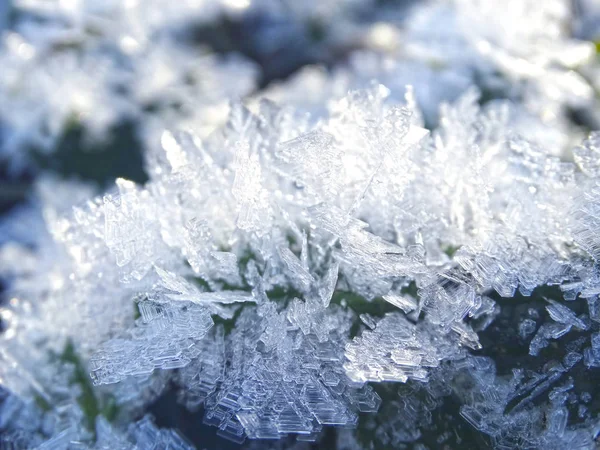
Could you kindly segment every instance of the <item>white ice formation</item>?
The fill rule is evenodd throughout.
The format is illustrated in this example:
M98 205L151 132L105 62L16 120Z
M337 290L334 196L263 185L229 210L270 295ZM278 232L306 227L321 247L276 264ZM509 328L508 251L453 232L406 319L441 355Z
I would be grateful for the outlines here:
M384 448L396 448L422 438L421 430L448 399L457 402L463 422L500 448L593 448L600 427L592 396L582 379L600 368L600 277L597 272L600 255L600 135L572 123L573 110L592 114L597 106L593 43L571 39L563 29L570 19L566 1L510 1L500 7L484 0L429 1L386 23L370 22L362 35L370 48L329 72L314 68L226 107L228 97L250 94L251 69L239 62L222 73L223 65L188 60L190 54L150 43L165 19L188 17L184 6L168 8L163 16L137 5L133 10L99 22L103 35L85 56L95 63L90 76L100 88L93 91L108 109L90 108L90 130L98 130L134 109L145 133L148 182L143 185L119 178L114 189L96 198L80 183L40 179L38 204L20 210L1 225L0 268L11 295L0 311L0 385L11 392L0 405L0 440L41 448L151 448L192 448L178 433L156 426L143 411L163 394L173 394L188 411L202 411L203 421L229 440L297 438L297 445L322 439L328 427L336 427L338 448L370 448L359 434L367 429ZM98 78L96 53L107 40L126 45L130 61L132 97L102 91L112 84ZM150 85L159 66L212 81L201 89ZM523 347L522 367L502 367L502 355L484 338L506 325L507 342ZM151 29L140 48L119 34L135 19ZM9 58L38 55L40 45L17 41L17 54L3 53L11 70L21 67ZM72 112L58 93L56 105L41 103L60 120ZM153 118L138 108L152 97L165 107ZM75 16L83 31L98 18L96 14ZM541 367L534 365L552 347L561 350ZM32 138L30 124L12 134ZM399 388L388 403L381 393ZM222 116L202 105L220 105ZM54 58L47 61L64 71L66 66ZM63 80L70 94L77 84ZM226 75L223 90L212 91ZM179 113L198 104L199 112ZM107 68L106 77L124 75ZM22 224L32 231L23 239ZM186 104L169 110L178 99ZM450 438L444 431L437 444ZM201 120L204 113L219 120Z

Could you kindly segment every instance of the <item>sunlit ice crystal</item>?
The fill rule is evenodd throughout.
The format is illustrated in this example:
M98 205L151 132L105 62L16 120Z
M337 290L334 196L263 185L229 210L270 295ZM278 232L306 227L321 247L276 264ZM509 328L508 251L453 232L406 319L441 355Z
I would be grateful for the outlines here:
M41 289L36 280L49 281L45 265L28 270L29 283L11 273L16 301L2 310L10 331L2 334L3 384L17 393L35 392L43 399L63 395L68 383L61 366L53 366L45 348L60 353L71 339L69 358L124 405L134 400L145 406L161 392L169 378L176 382L180 401L192 410L204 406L204 422L219 427L219 434L233 440L279 438L290 433L314 440L325 426L356 427L359 412L376 412L382 402L368 382L394 381L426 383L447 361L462 367L467 353L481 348L478 333L496 314L495 304L487 295L494 289L500 296L529 295L541 284L563 284L565 293L579 290L591 299L597 285L592 263L595 195L586 195L590 177L512 132L506 102L480 106L476 89L440 110L440 126L430 133L419 125L417 104L397 101L388 88L375 83L367 90L350 92L329 105L322 120L312 122L294 108L263 101L256 110L234 103L227 123L205 139L175 129L161 134L159 153L149 159L151 179L143 186L119 178L113 191L78 205L69 216L48 209L44 215L56 243L38 248L40 261L53 261L52 281ZM530 342L533 355L549 341L589 327L587 320L548 300L546 311L555 323L540 327ZM479 423L471 402L462 412L471 423ZM492 380L492 370L475 365L474 375ZM52 438L67 439L72 428L65 425ZM595 340L586 357L590 366L595 365ZM79 421L77 411L64 415L62 423ZM564 213L574 206L584 213L572 218ZM562 431L558 405L554 428ZM360 307L375 307L374 315L361 312ZM35 363L54 368L37 373ZM67 207L70 198L56 189ZM31 348L42 336L43 347ZM528 324L522 335L533 335Z
M392 448L414 441L446 395L459 402L462 420L502 447L591 448L596 434L589 399L570 378L599 366L597 324L599 319L597 135L574 147L585 130L572 124L570 113L594 108L593 72L581 67L591 58L594 44L571 39L589 33L570 19L566 1L511 1L505 4L468 0L422 3L403 21L383 11L373 16L385 23L365 27L373 45L389 54L357 53L329 72L311 67L288 82L259 93L248 107L228 97L244 97L255 89L256 67L240 58L217 58L183 44L170 33L182 24L203 23L222 14L235 20L267 7L256 1L150 2L42 2L26 0L13 2L45 19L27 21L5 35L0 92L3 148L15 164L29 143L50 151L64 128L77 123L97 139L119 121L138 118L150 181L142 186L121 178L114 189L95 199L74 198L80 185L42 187L43 215L22 210L1 227L0 241L16 241L0 249L0 271L9 292L0 312L0 383L17 395L3 399L0 415L1 444L60 449L76 441L91 447L188 447L173 431L160 430L147 418L125 429L169 385L176 385L176 397L190 410L205 409L205 420L230 440L277 438L292 434L305 441L318 440L325 426L356 427L360 416L383 417L389 426L369 427ZM529 365L563 344L566 353L535 370L510 369L471 355L481 348L480 334L498 317L502 296L524 304L549 284L563 295L542 300L539 310L512 318ZM344 34L344 9L361 2L331 2L287 6L269 17L297 16L290 21L305 30L325 22L329 35L318 54L334 40L362 45L359 29ZM117 403L122 415L116 425L89 418L79 404L79 393L93 390L98 410ZM393 414L385 414L370 382L395 381L405 387ZM262 35L259 54L282 44L275 30ZM90 371L96 388L71 379L88 380Z
M304 177L303 173L320 169L315 159L291 175L282 169L277 133L294 134L286 129L263 131L262 118L241 109L218 137L205 141L175 141L168 136L162 141L170 166L144 187L119 179L115 191L76 207L69 221L49 210L46 220L64 258L60 266L65 271L50 288L50 293L39 306L61 328L37 331L37 321L28 322L27 327L52 339L52 346L59 353L66 339L74 338L77 324L94 322L97 332L86 326L86 338L75 347L96 384L114 383L132 377L147 377L158 369L184 368L202 355L200 342L211 328L213 314L230 321L241 304L259 302L258 316L267 325L258 346L289 361L300 338L286 337L286 328L303 322L292 335L306 336L308 365L317 371L306 377L305 402L297 405L296 420L288 409L282 410L281 424L273 423L270 433L281 434L292 432L311 434L324 425L354 425L359 410L377 410L378 400L368 387L355 386L346 379L341 363L343 336L331 337L333 330L348 330L351 321L347 312L338 317L323 314L333 295L340 266L331 255L322 254L320 239L298 231L307 224L303 209L330 196L331 187L321 184L321 178ZM288 314L275 312L273 304L264 303L269 294L257 287L265 282L267 290L298 288L302 308ZM351 211L358 204L381 164L381 156L373 149L370 173L348 197L343 198L344 185L333 185L340 202ZM20 375L25 389L33 389L50 398L54 393L45 391L46 378L27 374L27 365L13 358L8 370ZM239 262L248 252L258 261L262 276L248 274L239 269ZM379 96L372 111L365 111L353 133L364 133L361 128L370 115L389 117ZM246 409L238 415L246 421L238 436L260 437L268 431L254 432ZM277 185L293 192L290 204L286 206L287 197L270 198L267 194ZM292 253L287 228L303 242L300 257ZM17 332L20 340L29 335L10 317L11 332L2 335L8 340ZM212 181L194 176L196 168L213 164ZM363 246L377 238L358 238L353 231L348 237L350 246ZM295 145L311 145L317 150L322 141L314 140L310 132ZM94 300L106 295L114 299L114 305L99 316L96 307L106 307L108 303ZM72 329L68 325L59 302L68 301ZM402 132L396 141L387 130L384 138L387 146L402 142ZM404 129L410 127L408 113L396 117ZM34 292L28 285L16 286L23 297ZM305 133L305 123L299 122L297 134ZM300 184L312 188L310 193L297 189ZM340 127L350 119L345 118L331 126ZM78 300L67 300L66 292L71 292ZM222 261L223 270L216 268L214 262ZM249 284L255 286L253 295L248 294ZM314 271L323 265L326 269L322 274ZM17 302L10 309L19 315ZM348 397L357 388L357 399ZM16 349L22 342L8 342ZM256 171L248 171L252 159ZM350 391L342 395L344 382ZM213 395L222 395L223 386ZM120 324L113 320L122 315ZM330 139L329 147L338 145ZM275 105L264 105L274 111ZM265 420L259 413L256 420Z

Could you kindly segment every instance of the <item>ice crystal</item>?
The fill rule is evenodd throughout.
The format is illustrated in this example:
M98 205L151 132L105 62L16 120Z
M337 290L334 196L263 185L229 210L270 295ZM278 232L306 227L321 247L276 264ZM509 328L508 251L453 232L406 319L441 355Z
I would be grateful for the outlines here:
M296 438L298 442L322 440L324 427L355 428L364 420L359 432L341 431L336 434L340 448L361 448L360 433L368 429L383 446L395 448L423 438L444 402L458 402L461 420L502 448L592 448L598 429L581 371L600 368L600 323L598 135L572 125L570 115L594 110L594 85L583 66L591 61L593 44L574 40L564 30L571 19L565 2L510 1L508 6L475 0L419 3L407 16L369 24L356 39L387 54L359 51L329 72L313 67L240 101L255 89L253 66L235 57L220 59L183 44L171 27L176 23L204 23L223 13L236 19L265 7L262 2L209 1L174 4L158 1L102 5L85 1L70 8L63 2L18 2L18 7L60 17L58 29L50 18L38 30L26 20L4 35L6 72L0 75L0 115L9 152L19 152L26 142L49 147L73 115L90 133L100 135L125 117L138 120L149 180L143 185L121 178L103 195L82 183L39 178L37 196L1 225L0 269L8 296L0 311L0 385L10 391L0 402L0 439L38 448L67 448L75 442L93 448L190 448L173 430L161 429L141 413L162 394L171 393L190 411L202 411L204 423L218 428L219 435L231 440ZM522 354L516 367L504 365L491 337L504 326L504 338ZM365 6L362 2L324 2L316 16L331 21L337 11ZM312 12L297 5L286 12L297 20L311 20ZM456 437L450 425L437 436L436 446ZM396 388L391 402L380 394ZM544 362L551 346L559 355Z
M313 439L323 425L355 426L358 411L376 411L380 401L364 381L428 381L428 373L443 361L464 359L466 350L481 348L476 331L464 320L494 315L494 302L481 294L489 288L509 297L517 288L526 294L539 285L572 281L591 268L584 258L573 264L564 259L567 245L572 245L568 218L558 213L577 197L567 193L588 186L588 179L574 176L574 167L541 153L537 148L506 131L506 121L488 119L507 116L502 104L479 110L474 91L441 111L442 125L430 137L413 124L411 107L389 103L389 90L376 85L369 90L354 92L332 105L329 119L310 126L292 112L263 101L257 115L237 104L223 130L202 142L185 134L166 134L162 143L170 169L159 172L143 188L119 179L116 192L75 209L72 221L61 219L50 227L66 251L64 263L74 272L51 288L46 304L64 301L65 290L82 289L97 297L113 289L114 310L94 313L87 307L80 320L94 317L98 331L79 344L95 383L103 384L151 374L154 370L180 368L181 400L192 409L204 404L206 422L218 426L222 435L232 439L273 438L293 432ZM549 339L558 339L573 327L584 331L590 326L567 307L549 299L546 309L554 322L542 325L531 343L530 353L536 355ZM379 319L331 304L332 299L345 290L401 310ZM45 382L28 373L8 344L4 358L17 358L15 376L35 389ZM348 332L356 318L368 327L351 341ZM212 333L213 316L235 324L225 337L222 324ZM407 280L417 281L417 300L401 291ZM451 259L443 253L442 243L461 246ZM123 321L122 310L138 309L140 317ZM546 205L533 218L526 204ZM312 154L318 150L329 163L323 168ZM591 274L575 286L597 285ZM51 339L73 333L59 326ZM27 332L9 328L9 337ZM398 182L400 167L407 180ZM438 236L425 244L423 236ZM528 247L520 235L527 232Z

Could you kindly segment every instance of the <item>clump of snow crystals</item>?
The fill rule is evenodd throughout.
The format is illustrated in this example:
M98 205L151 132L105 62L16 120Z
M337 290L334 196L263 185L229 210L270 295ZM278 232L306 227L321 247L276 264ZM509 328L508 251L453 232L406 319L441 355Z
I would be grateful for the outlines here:
M326 118L315 124L292 108L262 101L255 113L236 103L225 126L203 141L184 131L163 132L160 168L145 186L118 179L116 191L75 207L70 217L46 207L45 216L56 243L37 253L48 274L26 269L13 286L15 297L3 312L7 329L2 335L1 380L13 392L33 392L48 403L65 396L70 372L87 369L95 385L109 385L101 394L127 409L131 398L141 406L156 397L175 368L180 401L193 411L203 404L206 423L218 426L220 434L234 440L281 437L291 433L314 440L324 425L356 426L359 412L376 412L381 401L367 381L424 381L444 362L464 360L469 352L481 348L477 332L498 313L493 301L484 294L492 290L507 298L519 291L528 296L538 285L559 284L593 299L600 286L594 270L596 186L592 153L598 150L595 135L576 150L579 167L550 156L510 131L508 105L495 102L481 109L476 90L441 110L441 126L431 134L422 127L409 92L407 104L395 103L384 86L375 84L367 90L353 92L331 105ZM579 318L566 307L551 301L546 308L558 327L587 329L589 319ZM78 408L57 411L56 428L67 422L80 439L86 439L85 429L74 427ZM77 357L51 362L66 344Z
M109 8L122 22L98 20L98 11L64 16L67 32L54 35L61 44L86 34L94 23L100 27L90 51L79 53L58 45L53 59L26 33L5 35L7 71L0 74L0 91L11 150L17 153L28 139L50 144L71 114L100 135L112 124L130 116L142 122L148 183L141 185L119 178L114 189L98 197L84 184L41 178L35 208L22 208L0 226L0 267L10 295L0 311L0 445L46 448L192 448L180 434L155 424L145 410L164 395L174 394L178 402L229 440L296 438L298 447L323 438L325 427L336 427L339 448L361 449L359 422L386 448L397 448L419 439L447 400L457 403L463 426L474 427L499 448L592 448L600 430L586 376L600 366L600 233L600 134L573 127L568 114L597 107L593 84L579 66L590 59L594 45L569 39L563 29L568 17L564 2L497 2L459 0L422 3L416 8L400 40L392 22L367 27L366 43L388 54L357 53L330 73L310 67L289 81L227 106L228 97L248 95L254 88L254 67L240 60L197 59L158 32L165 24L153 7L134 2L128 13ZM504 326L500 346L526 349L512 368L488 338ZM129 63L115 71L103 48L115 48ZM181 20L192 8L173 8L162 19ZM257 7L260 2L211 2L217 11L235 4ZM457 433L450 425L439 433L438 446ZM32 115L29 106L40 98L43 111ZM555 358L539 362L552 346ZM154 20L137 19L144 10ZM54 88L61 82L69 96Z

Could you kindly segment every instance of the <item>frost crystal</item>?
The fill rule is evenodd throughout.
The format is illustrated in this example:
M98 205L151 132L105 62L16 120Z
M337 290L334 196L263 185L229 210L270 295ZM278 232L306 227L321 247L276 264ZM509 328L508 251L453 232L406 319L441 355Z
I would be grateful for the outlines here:
M391 4L360 22L355 15L371 2L329 0L315 9L257 1L162 2L46 2L16 1L19 10L35 10L43 20L35 26L22 16L5 36L0 79L0 137L9 159L29 145L51 149L72 120L98 138L122 120L134 120L144 153L148 182L141 184L121 178L104 194L80 182L39 177L36 196L0 224L0 272L8 296L0 311L0 444L37 448L193 448L176 432L155 424L145 410L168 394L224 438L241 443L247 438L281 440L273 448L329 439L324 427L334 427L339 448L373 448L359 441L366 429L383 448L398 448L420 440L430 447L464 445L456 430L470 426L499 448L593 448L599 428L586 374L600 367L600 237L599 132L583 137L583 127L594 128L598 71L592 42L577 41L565 31L571 23L582 37L586 32L560 0L491 2L480 0L429 1L382 21ZM309 66L287 80L256 91L256 68L238 57L219 58L191 46L192 29L224 17L242 25L264 11L295 28L331 24L331 34L318 46L322 54L335 53L337 46L364 47L329 72ZM458 428L442 414L450 403L461 420ZM505 355L506 347L519 353L516 365ZM261 40L254 58L269 53ZM175 33L176 24L190 26L188 33ZM344 32L356 20L356 33Z

